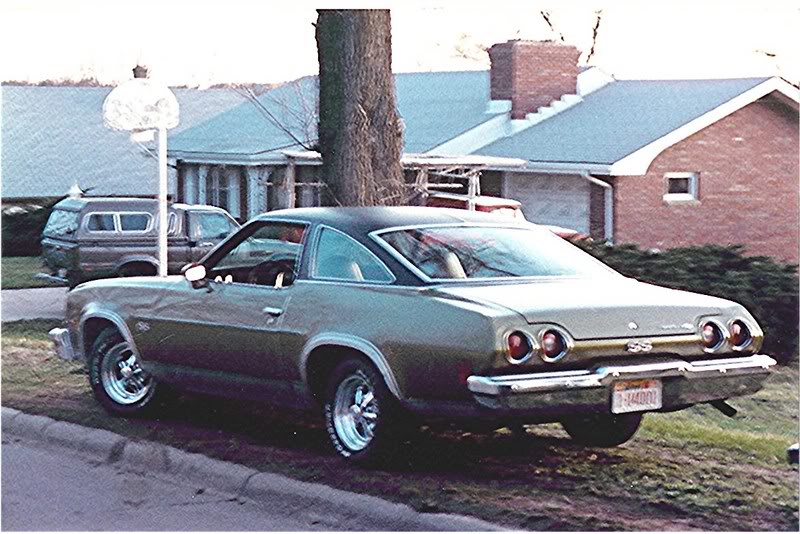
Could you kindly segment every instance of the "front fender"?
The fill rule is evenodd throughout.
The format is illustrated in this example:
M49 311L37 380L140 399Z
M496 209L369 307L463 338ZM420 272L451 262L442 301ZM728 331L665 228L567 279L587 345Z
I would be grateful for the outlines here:
M137 359L141 358L133 338L131 331L119 311L107 306L103 306L97 303L91 302L84 307L80 315L78 334L78 343L83 353L84 359L87 359L91 348L86 346L86 333L87 323L92 319L100 319L112 323L118 330L130 347Z

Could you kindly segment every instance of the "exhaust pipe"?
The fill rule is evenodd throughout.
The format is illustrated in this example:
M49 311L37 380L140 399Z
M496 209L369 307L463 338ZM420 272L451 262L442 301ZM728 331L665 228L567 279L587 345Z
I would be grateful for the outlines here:
M738 412L734 407L729 404L724 400L716 400L709 403L723 414L728 417L732 418L736 416Z

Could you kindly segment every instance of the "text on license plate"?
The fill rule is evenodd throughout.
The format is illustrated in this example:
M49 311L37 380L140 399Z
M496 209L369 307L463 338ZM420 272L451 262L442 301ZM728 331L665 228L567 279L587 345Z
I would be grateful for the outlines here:
M660 380L650 380L622 381L614 383L613 388L611 404L611 409L612 413L623 413L653 410L658 409L662 407L662 384Z

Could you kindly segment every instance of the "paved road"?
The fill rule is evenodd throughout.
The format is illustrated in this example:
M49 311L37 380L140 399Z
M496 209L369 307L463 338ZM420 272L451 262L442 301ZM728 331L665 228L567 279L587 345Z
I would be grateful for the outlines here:
M221 531L395 530L396 526L389 524L358 525L320 503L319 508L293 504L290 497L259 503L207 489L176 479L172 480L152 474L135 473L119 465L100 463L78 456L74 452L16 436L4 435L2 447L2 530L71 531L99 530L112 531L189 531L212 530Z
M3 322L16 320L45 318L50 319L60 319L64 317L67 288L63 287L55 287L53 288L44 288L3 290L0 294L0 316Z

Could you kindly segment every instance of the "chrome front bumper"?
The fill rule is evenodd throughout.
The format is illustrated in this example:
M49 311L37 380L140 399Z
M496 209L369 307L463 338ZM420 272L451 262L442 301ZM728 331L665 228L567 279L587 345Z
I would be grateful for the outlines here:
M48 334L54 344L56 352L61 359L68 360L75 360L79 359L74 350L68 329L63 328L52 328Z
M608 410L612 387L615 382L626 380L661 379L663 386L663 410L753 393L760 390L776 361L765 354L741 357L690 362L671 358L656 358L638 364L617 364L599 365L591 369L499 376L470 376L466 383L478 404L491 409L559 412L568 412L589 410L596 411Z

